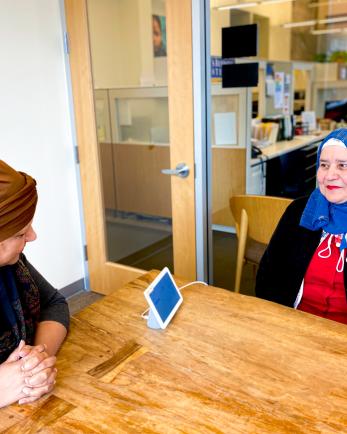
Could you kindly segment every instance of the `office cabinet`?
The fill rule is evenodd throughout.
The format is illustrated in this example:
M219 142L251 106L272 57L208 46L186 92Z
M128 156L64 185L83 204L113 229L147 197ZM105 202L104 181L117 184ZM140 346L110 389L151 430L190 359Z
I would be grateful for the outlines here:
M316 142L297 150L284 154L272 159L267 162L266 193L268 195L292 198L293 199L310 194L314 189L316 185L316 160L317 150L319 143Z

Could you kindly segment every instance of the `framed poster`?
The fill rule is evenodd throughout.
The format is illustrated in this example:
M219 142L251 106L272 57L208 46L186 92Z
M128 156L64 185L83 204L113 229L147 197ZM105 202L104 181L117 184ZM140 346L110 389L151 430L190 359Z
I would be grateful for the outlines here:
M152 15L152 31L153 47L153 51L154 57L167 57L166 32L166 16Z

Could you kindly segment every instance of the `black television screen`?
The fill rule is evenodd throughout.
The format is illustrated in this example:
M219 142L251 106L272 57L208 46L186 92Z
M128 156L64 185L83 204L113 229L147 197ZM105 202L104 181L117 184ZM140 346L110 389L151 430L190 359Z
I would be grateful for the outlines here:
M222 59L233 58L255 56L257 55L257 24L248 24L250 25L235 26L224 28L222 28Z
M242 63L238 64L232 64L222 65L222 88L245 87L254 87L258 85L258 73L259 67L258 63Z
M347 99L342 99L344 100L329 101L325 102L325 110L324 117L330 119L340 122L342 120L347 121Z

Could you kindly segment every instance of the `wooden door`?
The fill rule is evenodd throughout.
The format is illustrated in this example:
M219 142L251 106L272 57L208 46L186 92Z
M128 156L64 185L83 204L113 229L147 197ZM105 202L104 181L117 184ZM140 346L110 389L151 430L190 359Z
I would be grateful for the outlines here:
M69 58L70 62L77 140L79 149L80 169L90 277L90 283L92 290L105 294L109 293L142 274L144 270L108 260L105 232L105 218L104 209L105 193L102 187L101 158L97 139L90 42L89 37L87 0L65 0L65 9L70 51ZM187 178L171 177L172 237L173 243L174 273L194 281L196 274L194 164L192 68L192 34L191 27L192 19L191 0L166 0L166 21L167 43L168 106L170 135L170 167L175 168L178 163L184 162L190 167L190 174Z

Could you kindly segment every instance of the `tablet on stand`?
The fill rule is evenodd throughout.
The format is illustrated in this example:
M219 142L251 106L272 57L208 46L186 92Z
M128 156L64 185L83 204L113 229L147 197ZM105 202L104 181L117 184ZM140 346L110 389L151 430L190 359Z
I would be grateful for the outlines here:
M148 327L156 329L165 329L171 320L181 304L183 300L183 298L168 268L166 266L143 293L149 305L150 310L147 322Z

